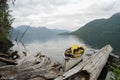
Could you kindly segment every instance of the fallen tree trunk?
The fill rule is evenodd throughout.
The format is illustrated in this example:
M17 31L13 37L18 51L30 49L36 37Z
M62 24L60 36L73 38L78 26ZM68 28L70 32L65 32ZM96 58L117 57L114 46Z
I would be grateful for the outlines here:
M58 67L54 67L52 63L51 65L51 61L50 58L49 58L45 56L40 55L35 57L33 56L27 56L22 59L19 61L18 60L18 65L12 65L4 66L0 67L0 79L5 79L10 80L8 79L13 80L26 80L30 79L32 80L32 78L36 78L36 76L38 80L54 79L55 78L59 75L61 74L59 70L57 69L59 66ZM29 58L31 59L28 59Z
M44 69L34 69L36 70L32 70L20 72L15 74L8 75L4 75L0 78L15 80L27 80L32 78L33 77L41 77L39 78L44 77L46 79L53 79L57 77L58 75L58 73L52 72L48 70Z
M14 60L9 60L5 58L1 57L0 56L0 61L5 63L8 64L13 65L17 65L17 62Z
M3 75L8 75L18 73L19 69L18 68L16 65L6 65L8 66L4 66L0 67L0 73L1 77Z
M0 53L0 57L7 58L9 58L9 55L7 54Z

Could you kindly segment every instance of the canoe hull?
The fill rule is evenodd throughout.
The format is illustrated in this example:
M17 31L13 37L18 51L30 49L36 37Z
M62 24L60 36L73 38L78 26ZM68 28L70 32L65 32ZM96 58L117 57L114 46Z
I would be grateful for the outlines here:
M81 61L82 61L82 56L80 56L76 58L71 58L65 57L64 60L65 58L65 63L64 70L65 72L69 70L73 67L78 63Z

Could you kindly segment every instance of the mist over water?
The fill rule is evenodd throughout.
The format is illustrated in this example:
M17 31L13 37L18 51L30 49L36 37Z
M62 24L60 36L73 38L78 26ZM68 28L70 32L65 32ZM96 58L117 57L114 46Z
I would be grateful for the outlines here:
M93 53L94 49L93 49L89 46L84 43L85 42L79 39L75 36L63 36L60 35L53 37L49 39L50 38L42 39L44 38L39 39L29 40L27 42L27 39L23 39L26 41L23 41L23 42L25 46L25 47L20 43L19 42L17 46L17 43L14 41L15 46L11 49L21 51L26 51L31 55L35 56L38 52L40 52L45 55L49 57L51 57L49 58L53 61L51 62L58 62L62 63L64 62L63 55L64 51L70 47L74 44L79 44L77 45L81 46L85 48L85 53Z

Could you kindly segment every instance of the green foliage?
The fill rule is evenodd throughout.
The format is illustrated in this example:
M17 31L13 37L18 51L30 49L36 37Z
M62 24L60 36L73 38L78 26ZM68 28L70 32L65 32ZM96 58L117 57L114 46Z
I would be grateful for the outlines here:
M0 0L0 41L6 41L8 37L10 29L11 29L11 25L14 19L15 18L11 18L13 17L10 15L11 10L9 10L9 8L8 1L10 0ZM13 0L12 2L14 2Z
M120 80L120 67L113 67L112 65L111 69L112 67L112 74L110 75L112 75L110 79L113 80Z

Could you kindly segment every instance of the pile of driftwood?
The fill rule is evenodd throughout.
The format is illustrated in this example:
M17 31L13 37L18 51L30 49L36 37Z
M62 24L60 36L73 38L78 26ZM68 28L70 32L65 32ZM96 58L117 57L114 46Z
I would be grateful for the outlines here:
M18 55L18 51L15 51L9 54L9 55L0 53L0 62L6 63L8 65L4 66L1 66L0 69L0 80L54 80L52 79L57 80L97 80L103 68L107 62L110 54L113 49L112 48L110 45L106 45L101 49L99 50L95 53L90 56L85 60L84 60L80 63L79 63L74 67L66 72L63 72L62 67L59 63L55 64L52 64L50 58L46 56L39 53L36 55L35 56L29 55L25 52L21 52L25 55L21 57ZM118 61L119 62L120 58Z
M42 80L53 79L62 74L62 71L60 71L61 67L61 65L59 64L52 64L50 58L46 57L48 56L43 55L40 53L39 53L35 56L28 55L23 57L24 58L20 58L18 54L16 54L18 52L15 52L13 53L10 55L2 54L0 54L0 62L3 62L8 64L10 65L2 66L0 68L0 80L10 80L8 79L13 80ZM12 54L14 54L13 56Z
M5 64L12 65L17 65L17 63L15 59L21 58L20 57L17 53L19 52L17 51L13 51L15 52L7 53L0 53L0 62L7 63Z

